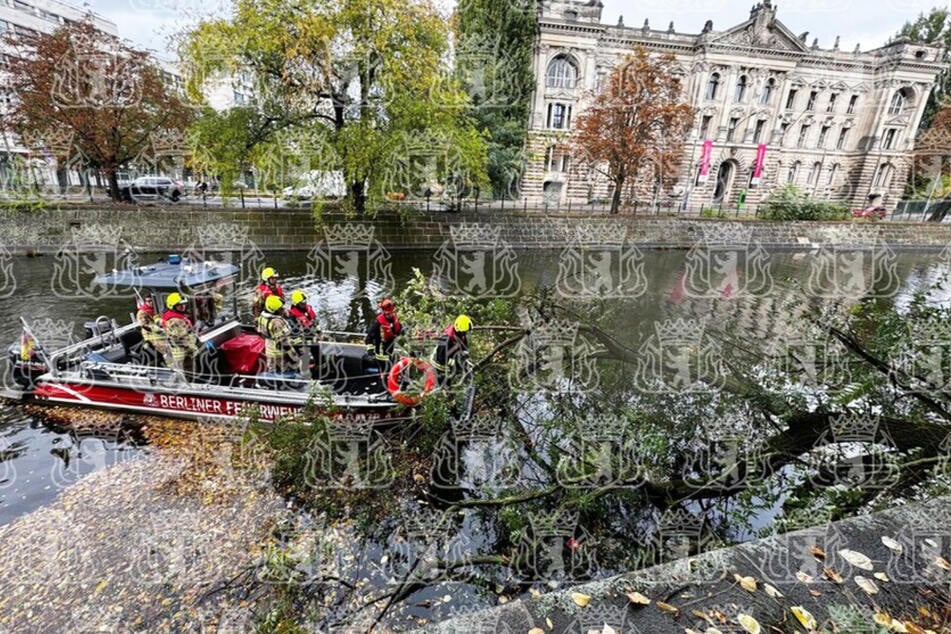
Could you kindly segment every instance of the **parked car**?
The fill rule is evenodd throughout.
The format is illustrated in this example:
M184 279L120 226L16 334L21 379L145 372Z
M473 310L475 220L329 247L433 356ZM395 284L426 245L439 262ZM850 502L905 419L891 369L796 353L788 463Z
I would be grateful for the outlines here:
M296 185L284 188L282 192L282 197L288 200L308 201L314 198L322 198L333 199L346 197L347 189L342 171L324 171L316 170L308 172L300 177Z
M881 206L871 206L863 209L856 209L852 211L852 216L856 218L866 218L875 220L884 219L887 214L885 207Z
M155 176L145 176L135 179L132 183L130 189L133 198L166 198L176 203L185 194L186 190L184 183L172 179L167 177Z

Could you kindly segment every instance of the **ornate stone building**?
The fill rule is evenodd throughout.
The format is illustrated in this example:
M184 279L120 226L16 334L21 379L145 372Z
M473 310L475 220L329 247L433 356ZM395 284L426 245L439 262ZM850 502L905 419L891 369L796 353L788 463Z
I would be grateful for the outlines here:
M898 40L868 52L839 50L838 39L832 49L822 49L804 33L797 36L776 18L776 7L768 0L753 6L748 20L724 31L715 31L710 20L699 34L677 33L672 22L667 29L638 28L602 25L600 1L541 0L534 62L537 81L529 130L531 161L522 189L529 201L581 205L611 196L611 184L571 158L566 142L590 95L623 55L640 45L650 53L673 53L683 80L684 99L697 110L680 173L666 176L663 188L633 182L639 204L657 204L665 207L700 206L734 208L742 196L753 207L776 188L790 182L815 196L859 206L879 202L892 207L900 197L911 166L915 133L937 76L946 68L943 49Z

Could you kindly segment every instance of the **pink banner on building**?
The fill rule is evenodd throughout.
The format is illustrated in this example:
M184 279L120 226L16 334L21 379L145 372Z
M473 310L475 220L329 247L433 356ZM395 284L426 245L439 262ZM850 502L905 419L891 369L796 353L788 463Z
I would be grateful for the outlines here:
M709 173L711 163L713 143L712 140L705 140L703 143L700 161L700 169L698 178L698 182L705 182Z
M759 144L757 148L756 160L755 160L753 176L751 180L751 185L757 185L760 181L764 167L766 150L766 144Z

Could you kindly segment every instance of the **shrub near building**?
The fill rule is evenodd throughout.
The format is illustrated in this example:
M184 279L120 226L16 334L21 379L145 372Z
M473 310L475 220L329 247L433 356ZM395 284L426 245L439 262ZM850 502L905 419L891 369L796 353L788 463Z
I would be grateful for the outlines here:
M823 221L844 220L850 217L850 211L847 205L814 199L793 185L787 185L779 189L774 190L760 207L758 215L763 218L770 220L818 220Z

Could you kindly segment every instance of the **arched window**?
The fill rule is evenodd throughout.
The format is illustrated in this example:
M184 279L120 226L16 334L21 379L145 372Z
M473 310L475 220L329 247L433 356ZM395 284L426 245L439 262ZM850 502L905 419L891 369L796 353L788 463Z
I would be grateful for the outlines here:
M801 166L801 161L796 161L790 165L787 175L787 183L794 183L798 174L798 172Z
M821 170L821 162L815 162L812 166L808 175L807 184L811 185L815 185L817 182L819 174Z
M737 81L735 93L735 102L739 103L744 101L746 93L748 82L746 75L741 75Z
M888 111L888 116L896 116L901 114L907 104L911 101L913 94L911 90L906 87L899 90L894 94L891 100Z
M556 57L549 64L546 76L546 87L555 88L571 89L575 88L578 76L578 72L576 66L565 57Z
M706 96L705 98L708 100L715 100L717 96L718 87L720 82L720 77L719 73L712 73L709 80L707 85Z
M877 171L874 181L874 185L877 187L888 188L890 185L894 169L894 167L889 163L885 163L880 165Z
M828 178L827 186L833 186L837 175L840 168L840 164L834 164L830 170Z
M772 96L775 91L775 79L769 78L765 83L763 89L760 100L761 105L766 105L770 103Z

